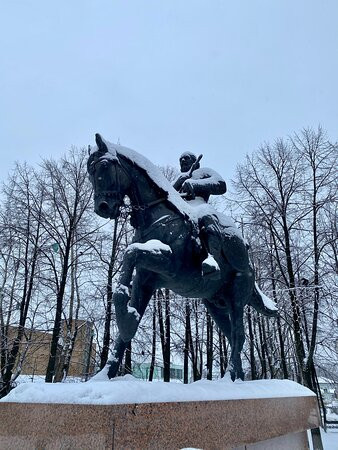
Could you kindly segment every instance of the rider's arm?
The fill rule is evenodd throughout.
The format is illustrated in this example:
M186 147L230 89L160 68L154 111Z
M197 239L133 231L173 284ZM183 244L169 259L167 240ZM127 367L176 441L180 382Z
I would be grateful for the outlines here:
M192 178L191 178L185 182L188 183L192 186L195 196L202 196L203 198L206 194L213 195L220 195L225 193L227 189L225 180L215 171L211 169L202 168L204 169L198 169L193 172Z

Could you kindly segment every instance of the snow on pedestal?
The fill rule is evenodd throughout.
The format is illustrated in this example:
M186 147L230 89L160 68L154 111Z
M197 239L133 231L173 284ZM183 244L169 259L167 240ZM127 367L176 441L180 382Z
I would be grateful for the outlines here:
M107 375L103 371L93 380L87 383L21 384L0 401L0 448L70 448L77 450L85 448L120 449L159 448L164 449L201 448L205 450L217 448L230 449L246 445L247 449L287 448L300 449L307 448L306 430L320 426L316 396L306 388L288 380L237 381L233 383L228 379L216 381L203 380L187 385L178 383L146 382L127 376L108 381L99 381L100 375L104 380Z
M290 380L276 380L238 381L234 383L228 379L224 379L216 381L202 380L190 384L155 382L149 382L136 379L130 375L115 378L110 381L100 381L96 379L86 383L53 383L39 384L29 383L20 385L3 398L0 402L54 403L73 404L95 404L105 405L116 404L177 402L250 399L265 398L296 397L315 396L312 391Z

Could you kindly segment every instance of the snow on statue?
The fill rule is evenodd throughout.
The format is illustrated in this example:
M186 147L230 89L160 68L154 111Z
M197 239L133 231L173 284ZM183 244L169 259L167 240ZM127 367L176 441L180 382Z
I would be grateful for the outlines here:
M214 171L193 166L198 158L184 153L181 158L182 176L172 186L158 169L147 159L135 151L107 142L97 133L96 138L97 147L91 151L88 161L88 170L94 190L95 212L105 218L117 218L127 195L132 209L130 221L135 230L133 241L125 253L118 285L113 297L119 334L113 350L113 355L104 371L110 379L115 377L127 346L136 333L140 321L155 289L167 288L184 297L201 298L216 324L229 340L231 346L230 371L232 380L244 377L241 360L241 353L245 338L243 319L244 305L251 305L259 312L269 316L276 316L277 307L259 291L255 284L253 271L249 264L247 248L233 222L227 217L219 213L207 203L210 194L225 193L226 186L224 180ZM177 190L182 190L187 202ZM131 279L135 269L135 278Z

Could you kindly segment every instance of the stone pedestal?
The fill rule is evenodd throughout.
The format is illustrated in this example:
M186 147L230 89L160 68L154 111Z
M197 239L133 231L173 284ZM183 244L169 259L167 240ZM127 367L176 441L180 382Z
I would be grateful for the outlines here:
M105 405L16 403L0 403L0 446L1 450L14 449L138 449L180 449L186 447L193 447L206 450L211 449L270 449L286 449L290 450L307 449L306 430L319 426L319 417L315 396L295 397L262 398L254 399L178 402Z

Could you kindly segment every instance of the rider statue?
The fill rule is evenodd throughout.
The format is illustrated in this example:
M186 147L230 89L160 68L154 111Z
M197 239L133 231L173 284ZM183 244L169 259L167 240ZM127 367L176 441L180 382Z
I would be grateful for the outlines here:
M183 195L181 196L192 205L197 205L203 203L208 203L210 195L223 195L226 191L226 184L223 178L215 171L209 168L200 168L200 164L201 154L197 159L196 155L190 152L184 152L180 157L179 161L180 163L181 173L172 186ZM201 243L208 255L206 259L202 262L202 272L204 277L211 279L218 279L220 276L220 269L214 257L219 251L219 230L217 217L213 214L211 216L207 214L199 220L200 236Z

